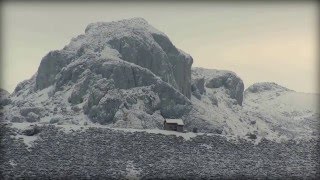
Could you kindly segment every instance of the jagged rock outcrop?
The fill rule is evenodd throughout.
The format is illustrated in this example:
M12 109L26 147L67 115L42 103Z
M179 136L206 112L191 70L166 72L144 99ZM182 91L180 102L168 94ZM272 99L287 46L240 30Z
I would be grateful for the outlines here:
M273 82L259 82L261 83L256 83L248 87L245 91L245 93L257 93L269 91L279 91L277 92L286 91L293 91L287 88L277 84Z
M36 89L42 89L54 83L55 76L58 74L65 64L69 64L69 62L82 56L91 53L103 58L112 55L117 58L133 63L148 69L165 81L169 83L187 97L190 98L191 92L190 88L191 84L191 66L193 61L191 56L178 49L174 46L166 35L154 28L141 18L134 18L115 22L105 23L103 22L93 23L87 26L85 33L72 40L63 50L51 52L46 56L43 59L38 70Z
M243 97L243 82L234 72L200 68L192 68L192 95L191 100L193 105L193 109L185 119L186 126L188 129L197 128L199 132L208 132L222 134L246 134L248 130L246 124L241 122L239 118Z
M90 120L104 125L108 124L119 126L141 128L161 128L163 118L180 118L191 110L192 106L189 99L191 95L191 72L192 58L174 46L166 35L153 28L144 20L140 18L136 18L110 23L95 23L88 25L84 34L72 39L70 43L61 50L52 51L43 58L36 74L30 79L19 84L13 94L14 105L20 105L16 117L10 116L11 120L19 121L23 119L30 122L37 122L48 116L57 116L72 122L73 116L81 116L82 113L88 116ZM44 105L48 108L40 111L36 108Z
M243 82L235 73L228 71L217 70L200 68L192 68L192 77L193 81L200 81L196 79L199 79L204 78L205 80L205 87L208 88L217 88L224 87L227 91L230 97L237 100L238 105L242 105L243 98L244 86ZM201 84L200 82L201 88L199 89L202 89Z
M0 107L4 106L10 103L10 101L9 97L10 93L9 92L5 90L0 88Z
M72 51L68 51L60 50L61 51L56 50L48 53L41 61L36 78L36 89L43 89L49 86L54 84L56 76L61 70L65 65L69 64L72 58L75 58L73 53Z

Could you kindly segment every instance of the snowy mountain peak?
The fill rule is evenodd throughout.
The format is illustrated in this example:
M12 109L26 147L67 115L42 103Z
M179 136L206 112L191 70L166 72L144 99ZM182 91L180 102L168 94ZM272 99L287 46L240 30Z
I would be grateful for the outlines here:
M108 22L100 22L92 23L87 26L85 30L85 33L98 33L102 31L106 31L110 32L114 30L118 30L119 33L139 31L143 32L144 31L152 33L160 34L165 36L165 34L159 31L150 25L144 18L136 17L137 18L126 19L118 21Z
M191 67L193 60L191 56L176 48L167 36L150 25L142 17L112 22L102 22L92 23L87 26L84 34L72 39L69 45L65 46L61 52L61 57L69 57L63 59L77 59L82 56L87 56L90 54L109 59L123 60L140 66L148 69L165 81L169 83L187 97L190 98L191 93L190 89L191 73ZM64 52L68 54L73 56L66 56Z
M256 83L248 87L245 91L245 93L258 93L270 91L278 92L291 91L293 91L287 88L277 84L273 82L259 82L261 83Z
M17 86L14 93L9 97L12 101L9 113L4 114L9 121L22 123L26 122L50 124L70 124L95 123L115 127L144 129L151 128L162 128L163 118L181 118L191 110L192 106L189 99L191 95L191 73L192 57L182 52L174 46L168 37L156 30L143 19L135 18L114 22L102 22L90 24L87 28L86 33L72 39L70 43L61 50L55 50L50 52L42 59L38 70L30 80L24 81Z

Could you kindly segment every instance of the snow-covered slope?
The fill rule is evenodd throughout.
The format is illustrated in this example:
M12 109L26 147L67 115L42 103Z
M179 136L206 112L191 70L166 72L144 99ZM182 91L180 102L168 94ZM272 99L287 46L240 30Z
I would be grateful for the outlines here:
M278 141L293 139L309 139L318 137L319 123L320 122L318 100L320 95L314 94L300 93L288 89L274 83L257 83L249 87L243 92L243 84L240 78L234 72L219 70L213 70L201 68L192 68L192 96L191 100L194 108L192 112L192 120L198 119L207 123L197 124L200 130L211 132L219 132L223 134L227 134L237 136L244 138L255 139L258 141L263 137L273 140ZM244 92L243 103L236 95L241 96Z
M192 68L192 96L191 100L195 110L194 113L194 119L200 119L208 123L207 125L198 127L201 131L202 130L224 134L237 136L244 137L250 132L250 125L245 121L241 120L241 114L243 109L241 105L243 96L243 90L244 86L242 80L234 73L229 71L208 69L200 68Z
M318 102L319 98L319 94L312 94L296 92L281 86L274 83L258 83L248 87L244 94L244 104L243 106L245 113L249 115L252 122L257 128L257 131L268 137L275 136L272 138L287 139L291 139L295 138L300 139L309 139L318 137L320 120L319 115L319 106Z

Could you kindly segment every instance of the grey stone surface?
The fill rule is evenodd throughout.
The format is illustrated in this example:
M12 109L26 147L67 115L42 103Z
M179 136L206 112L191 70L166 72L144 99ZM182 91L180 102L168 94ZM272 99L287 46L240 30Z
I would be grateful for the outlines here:
M230 92L230 97L236 99L238 103L238 104L242 105L243 97L244 85L241 79L234 75L230 73L228 73L223 75L215 77L214 77L207 82L206 85L207 88L216 88L223 87L227 88Z
M63 121L64 120L60 117L52 117L49 122L51 124L56 124Z
M157 110L161 110L161 115L165 117L180 117L190 109L190 101L173 87L159 78L149 70L125 61L99 58L95 56L91 56L89 61L84 58L79 59L79 61L70 64L62 70L62 72L58 74L55 89L58 91L65 89L66 86L72 86L72 92L67 101L73 104L78 104L84 102L84 111L94 122L98 122L102 124L107 124L114 123L113 117L117 111L124 108L129 109L130 103L126 103L124 97L136 98L134 92L130 95L131 89L140 88L152 94L152 98L156 99L160 99L159 105L149 108L143 109L143 111L152 113ZM152 100L142 102L146 108ZM83 69L82 73L78 73L79 69ZM129 93L125 96L122 96L122 93Z
M85 70L79 80L75 80L75 81L79 81L74 85L73 90L69 98L68 99L69 102L73 104L78 104L83 102L84 101L83 96L87 94L87 91L89 87L90 78L92 78L90 70Z
M41 132L41 128L40 127L36 125L37 126L33 126L29 127L22 132L23 135L30 136L34 136L39 133Z
M40 119L39 115L37 115L37 114L33 112L29 112L26 117L26 121L29 122L38 122Z
M55 76L60 72L63 67L69 63L74 56L73 52L60 50L55 50L57 51L52 51L47 54L41 61L36 78L36 89L43 89L51 85L55 82Z
M22 116L26 116L31 112L39 116L41 116L42 113L43 115L44 109L45 108L39 107L24 107L20 109L20 113Z
M229 96L234 99L236 99L238 104L242 106L243 98L244 86L243 82L235 73L228 71L219 70L211 69L197 68L193 68L192 71L192 79L195 80L200 78L204 78L205 80L205 87L208 88L218 88L222 87L228 90Z
M183 95L166 83L162 81L158 81L158 83L154 86L153 91L159 94L159 97L161 101L160 105L161 115L165 118L178 118L189 112L192 108L191 102Z
M11 103L11 101L9 97L10 93L9 92L5 90L0 88L0 108Z
M205 93L205 85L204 87L205 79L203 78L194 78L193 80L192 78L191 91L192 93L196 98L201 99L201 95Z
M11 122L16 122L21 123L25 121L25 117L21 116L14 115L11 120Z
M198 90L200 94L203 94L205 92L205 88L204 85L205 81L204 78L195 78L197 79L192 79L192 86Z

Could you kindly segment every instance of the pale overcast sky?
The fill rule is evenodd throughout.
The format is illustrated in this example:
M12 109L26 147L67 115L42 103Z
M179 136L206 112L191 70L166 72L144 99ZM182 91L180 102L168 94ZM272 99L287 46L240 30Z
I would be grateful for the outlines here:
M136 3L70 3L44 3L35 2L31 3L2 3L2 40L2 81L1 87L11 92L20 81L30 78L36 72L42 57L52 50L61 49L74 37L84 32L85 27L90 23L98 21L113 21L125 18L143 17L154 27L167 34L173 43L179 48L190 54L194 60L193 66L215 69L222 69L234 71L243 79L246 87L256 82L271 81L300 92L314 92L319 93L318 85L317 32L318 10L315 3L278 3L266 4L249 2L245 3L211 3L207 2L195 3L148 3L144 2Z

